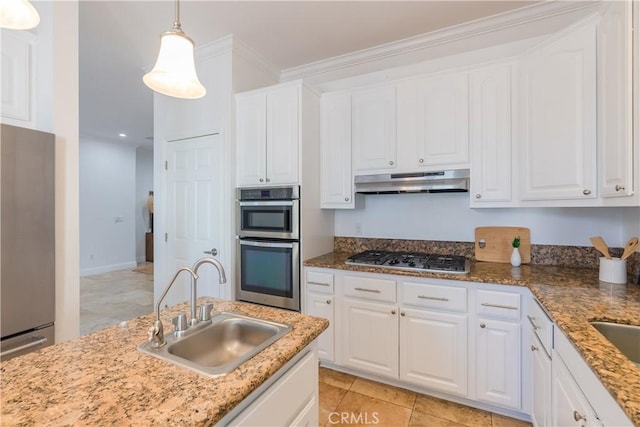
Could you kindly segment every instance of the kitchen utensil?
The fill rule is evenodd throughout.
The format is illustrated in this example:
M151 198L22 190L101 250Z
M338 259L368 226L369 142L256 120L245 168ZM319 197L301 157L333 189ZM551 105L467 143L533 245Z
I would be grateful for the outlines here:
M593 236L595 237L590 237L590 240L595 249L602 253L606 259L611 259L611 256L609 252L609 249L605 242L601 236Z
M621 257L622 260L624 260L633 254L640 246L640 242L638 238L636 237L631 237L627 242L624 247L624 251Z
M529 228L519 227L498 226L500 227L475 227L475 257L477 261L482 261L502 263L510 263L510 258L513 250L512 243L514 238L520 236L520 243L519 250L521 257L521 263L524 264L531 262L531 253L530 232Z

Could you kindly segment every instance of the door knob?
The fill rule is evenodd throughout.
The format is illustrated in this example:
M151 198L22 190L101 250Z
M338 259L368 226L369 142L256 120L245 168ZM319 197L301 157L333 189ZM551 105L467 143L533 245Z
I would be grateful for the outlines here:
M208 254L214 256L215 256L219 253L218 252L216 248L212 248L211 250L207 251L203 251L204 254Z

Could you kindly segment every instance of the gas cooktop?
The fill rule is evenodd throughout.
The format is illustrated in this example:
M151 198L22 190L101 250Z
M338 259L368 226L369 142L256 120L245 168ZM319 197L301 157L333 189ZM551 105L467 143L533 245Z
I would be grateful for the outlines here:
M415 252L404 252L376 251L370 250L351 256L346 262L346 264L391 268L405 270L414 270L428 272L444 272L456 274L465 274L469 272L469 264L467 259L463 256L430 254Z

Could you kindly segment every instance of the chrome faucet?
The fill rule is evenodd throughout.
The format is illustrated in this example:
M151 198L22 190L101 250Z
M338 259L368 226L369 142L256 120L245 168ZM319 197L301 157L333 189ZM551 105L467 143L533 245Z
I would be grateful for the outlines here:
M197 280L198 276L196 272L187 267L182 267L176 272L171 280L164 290L157 303L155 308L156 314L156 319L153 326L148 329L148 339L151 348L160 348L166 344L164 337L164 330L163 325L160 319L160 307L163 300L181 272L185 271L189 272L194 282Z
M199 322L199 320L208 320L210 313L206 313L201 310L200 319L196 318L196 313L197 309L196 305L197 293L197 280L199 276L197 274L198 269L204 264L212 264L218 270L219 276L219 284L226 284L226 273L221 263L217 259L210 257L203 257L195 262L192 269L195 274L192 279L191 294L191 307L189 325L193 326Z

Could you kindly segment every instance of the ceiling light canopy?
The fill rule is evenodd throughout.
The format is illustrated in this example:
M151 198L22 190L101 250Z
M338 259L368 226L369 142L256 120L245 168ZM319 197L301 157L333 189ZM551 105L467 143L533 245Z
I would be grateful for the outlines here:
M175 19L172 30L161 34L161 43L159 55L155 65L151 71L143 76L143 81L148 87L157 92L169 96L187 99L195 99L203 97L206 93L206 88L200 83L195 69L194 52L194 43L181 29L179 6L179 0L175 1Z
M0 0L0 27L9 29L22 30L31 29L37 26L40 21L40 17L37 11L31 3L27 0Z

